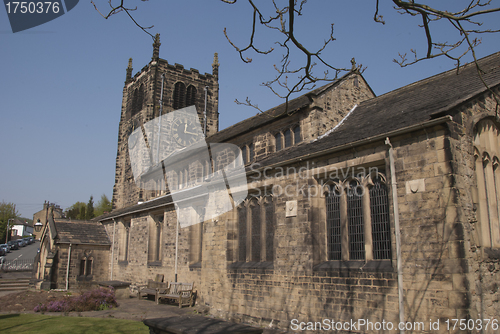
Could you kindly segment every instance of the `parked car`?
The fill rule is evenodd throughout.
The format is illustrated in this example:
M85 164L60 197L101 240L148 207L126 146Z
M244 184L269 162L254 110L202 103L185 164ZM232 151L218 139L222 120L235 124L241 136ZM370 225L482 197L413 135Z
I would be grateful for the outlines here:
M26 244L24 240L23 239L19 239L17 240L16 240L19 246L19 247L23 247L27 245Z
M0 244L0 248L4 249L6 253L11 252L11 248L9 244Z
M11 250L17 250L19 249L19 245L17 241L18 240L12 240L8 242L11 246Z
M5 256L6 254L6 252L4 248L0 248L0 256Z
M32 243L29 237L26 237L22 239L25 241L26 245L30 245Z

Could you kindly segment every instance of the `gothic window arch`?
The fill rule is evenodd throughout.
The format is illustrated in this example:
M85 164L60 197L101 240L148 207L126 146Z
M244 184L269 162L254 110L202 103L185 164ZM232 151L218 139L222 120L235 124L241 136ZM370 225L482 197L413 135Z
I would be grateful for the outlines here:
M129 250L130 226L130 221L122 221L120 226L121 234L119 242L120 242L119 251L119 260L122 261L128 261Z
M196 101L196 96L197 92L196 88L193 85L189 85L187 89L186 98L186 106L188 106L195 105Z
M141 111L143 106L144 100L144 86L142 83L140 86L133 91L133 95L131 103L130 114L131 118L132 117Z
M248 146L249 154L249 162L252 162L254 160L255 156L254 144L252 143L251 142Z
M163 214L156 216L151 216L148 218L149 222L149 227L148 250L148 265L160 265L162 260L161 256L162 232L162 228L164 219L164 215Z
M79 273L80 279L87 280L91 280L93 276L93 258L90 253L87 251L81 256L80 260L80 264Z
M275 150L276 152L281 150L283 146L282 143L282 136L280 132L279 132L274 136L275 140Z
M177 82L174 87L173 100L173 109L175 110L183 108L186 106L186 87L184 83L182 82Z
M283 134L284 136L284 147L287 148L293 145L292 137L292 133L290 129L286 129Z
M326 257L327 261L341 260L345 261L352 260L378 260L391 259L391 248L388 191L385 176L377 172L367 176L353 177L343 180L330 181L325 185L324 194L326 213Z
M486 247L500 248L500 182L500 171L499 167L500 147L500 131L498 125L491 119L487 118L479 121L476 125L474 135L474 148L475 170L477 185L477 194L475 202L477 202L480 239L480 244Z
M293 129L294 141L294 145L296 145L301 142L301 130L299 125L298 125Z
M272 262L274 259L274 243L275 219L274 201L271 195L266 196L252 197L246 200L237 207L237 231L238 247L235 260L241 262Z

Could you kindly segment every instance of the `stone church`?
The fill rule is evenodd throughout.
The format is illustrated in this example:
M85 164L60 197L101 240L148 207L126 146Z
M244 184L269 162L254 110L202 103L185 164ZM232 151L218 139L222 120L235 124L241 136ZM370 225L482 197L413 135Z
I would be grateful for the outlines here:
M442 329L448 319L492 319L500 315L500 234L499 225L500 205L499 132L500 52L479 60L480 72L472 64L448 71L377 97L359 72L355 70L334 81L283 104L222 130L218 129L218 58L214 57L212 72L203 74L159 58L160 41L158 35L153 45L153 59L133 76L131 59L127 68L121 111L112 212L96 218L106 229L111 245L109 267L110 279L142 284L160 274L165 276L165 281L194 282L198 304L209 306L211 314L227 319L286 329L318 331L334 321L343 323L365 318L366 326L384 322L393 324L395 331L400 321L416 332L430 332L430 321L440 321ZM208 143L229 143L240 149L220 152L209 161L194 161L176 173L176 181L144 187L135 181L131 164L128 138L133 131L143 131L145 123L175 110L195 105ZM249 195L229 211L200 223L180 228L171 192L184 186L193 187L204 183L228 165L244 166ZM371 328L360 326L346 330L365 332ZM174 150L181 149L184 143L172 141Z

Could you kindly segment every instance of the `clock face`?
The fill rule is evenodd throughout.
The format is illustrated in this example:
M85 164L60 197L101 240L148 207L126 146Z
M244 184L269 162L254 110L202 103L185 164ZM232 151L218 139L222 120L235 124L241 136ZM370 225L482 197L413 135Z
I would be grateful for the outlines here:
M188 146L194 144L199 141L201 133L200 132L200 128L198 124L193 121L186 118L176 118L173 123L173 130L172 132L174 140L181 146Z

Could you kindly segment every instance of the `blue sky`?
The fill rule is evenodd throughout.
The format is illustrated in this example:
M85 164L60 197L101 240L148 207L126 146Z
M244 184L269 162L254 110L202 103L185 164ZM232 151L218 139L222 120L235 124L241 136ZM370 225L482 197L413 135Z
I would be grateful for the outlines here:
M5 9L0 8L0 62L2 66L0 89L0 176L0 200L14 203L21 215L29 218L41 208L45 199L66 208L77 201L87 202L91 194L96 202L103 193L111 199L114 180L118 125L120 117L122 92L128 59L133 58L134 74L150 61L152 53L152 39L133 24L123 12L105 21L88 1L81 1L72 11L50 22L22 32L12 33ZM223 35L224 27L239 46L246 45L250 33L251 13L249 5L243 0L231 6L216 0L146 1L130 1L140 6L134 15L138 22L155 27L149 31L161 34L160 58L210 74L214 51L219 53L220 115L220 129L225 128L256 113L255 109L234 104L235 99L244 100L247 96L264 110L283 102L260 84L274 77L272 65L281 59L281 49L268 56L248 55L254 62L245 65ZM332 22L336 39L323 53L325 59L340 66L349 67L352 56L366 68L363 75L377 95L381 94L452 68L455 63L445 59L437 59L402 68L391 61L400 53L409 52L411 48L424 53L426 44L423 30L417 27L421 20L397 14L385 1L381 9L386 25L373 22L374 0L332 1L308 1L303 16L297 21L298 37L309 48L319 47L327 36ZM482 45L477 48L478 58L499 51L500 36L484 36ZM257 44L265 48L273 47L276 35L260 30L257 35ZM498 30L499 14L491 14L486 23ZM439 1L441 6L467 2L462 0ZM435 34L445 36L451 32L443 27ZM98 1L104 11L108 1Z

